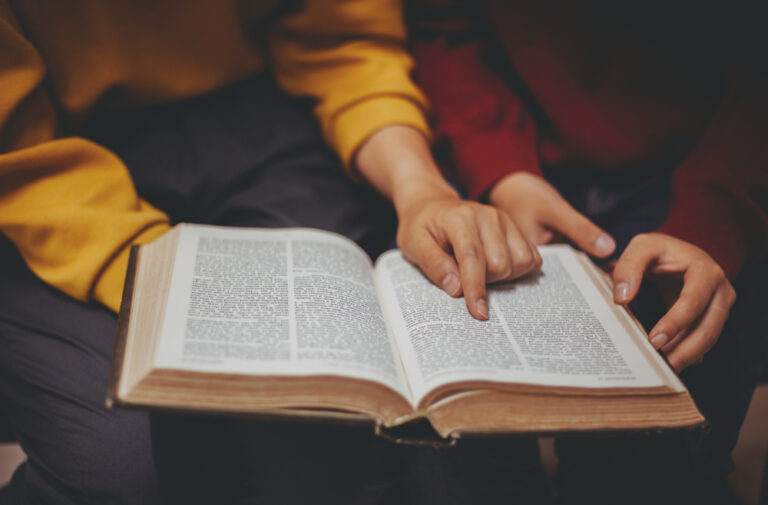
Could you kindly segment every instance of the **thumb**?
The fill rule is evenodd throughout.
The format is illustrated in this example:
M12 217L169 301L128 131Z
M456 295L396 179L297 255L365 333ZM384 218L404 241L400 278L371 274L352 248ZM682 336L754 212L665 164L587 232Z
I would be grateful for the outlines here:
M657 244L650 240L647 240L640 234L632 240L617 261L613 271L614 293L614 302L621 304L629 303L636 295L640 287L644 275L648 267L657 260L661 252Z

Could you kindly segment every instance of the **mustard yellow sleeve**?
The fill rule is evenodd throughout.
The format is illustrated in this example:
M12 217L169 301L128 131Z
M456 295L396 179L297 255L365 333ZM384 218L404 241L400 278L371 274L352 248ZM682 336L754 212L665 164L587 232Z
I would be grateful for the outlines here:
M316 101L316 112L326 138L348 168L358 147L378 129L395 124L412 126L429 135L425 114L425 98L409 78L413 63L406 50L406 40L401 0L307 0L300 11L277 22L270 34L270 48L277 80L288 93L313 97Z
M16 246L32 271L47 283L82 301L96 300L114 311L119 309L129 245L150 241L168 230L168 219L164 214L139 198L126 168L114 154L94 143L81 138L58 138L58 122L52 102L41 84L46 74L45 65L35 48L22 35L7 3L0 0L0 136L0 229Z

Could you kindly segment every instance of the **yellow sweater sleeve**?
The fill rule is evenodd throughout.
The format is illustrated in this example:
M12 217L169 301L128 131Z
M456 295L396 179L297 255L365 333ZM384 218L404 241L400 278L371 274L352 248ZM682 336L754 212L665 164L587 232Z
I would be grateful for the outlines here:
M80 138L58 138L58 122L52 102L41 84L47 70L37 51L20 32L18 24L6 2L0 1L0 153L0 229L16 246L32 271L47 283L82 301L96 300L116 312L119 308L129 248L130 244L150 241L168 230L168 219L163 213L139 198L126 168L116 156L101 146Z
M307 0L300 11L277 22L270 34L270 48L276 76L282 87L290 93L315 98L316 112L327 141L335 148L346 166L351 166L357 147L378 129L395 124L412 126L429 135L424 113L425 98L409 78L413 63L407 52L401 0Z

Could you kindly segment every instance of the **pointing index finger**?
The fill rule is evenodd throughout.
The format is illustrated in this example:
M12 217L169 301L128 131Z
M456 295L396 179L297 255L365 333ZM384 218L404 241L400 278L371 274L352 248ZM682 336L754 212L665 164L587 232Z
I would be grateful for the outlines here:
M448 229L448 237L451 243L458 264L462 287L469 312L477 319L484 320L488 319L489 315L486 293L486 267L485 254L480 236L473 222L460 221Z

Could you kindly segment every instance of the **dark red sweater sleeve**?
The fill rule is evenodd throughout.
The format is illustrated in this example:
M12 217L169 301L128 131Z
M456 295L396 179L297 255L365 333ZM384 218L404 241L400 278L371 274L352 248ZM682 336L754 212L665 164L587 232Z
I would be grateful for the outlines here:
M684 239L697 245L709 253L722 267L730 279L734 279L744 266L768 254L768 144L763 137L768 128L768 120L763 113L768 107L768 99L765 95L768 85L764 79L750 78L733 78L724 102L697 146L673 175L673 198L668 218L659 231Z
M435 140L447 144L455 167L455 178L471 199L479 199L499 180L511 172L522 170L540 174L536 145L536 130L521 101L510 89L508 85L485 64L483 43L475 41L453 45L440 38L429 41L416 41L413 50L417 66L416 80L430 101Z

